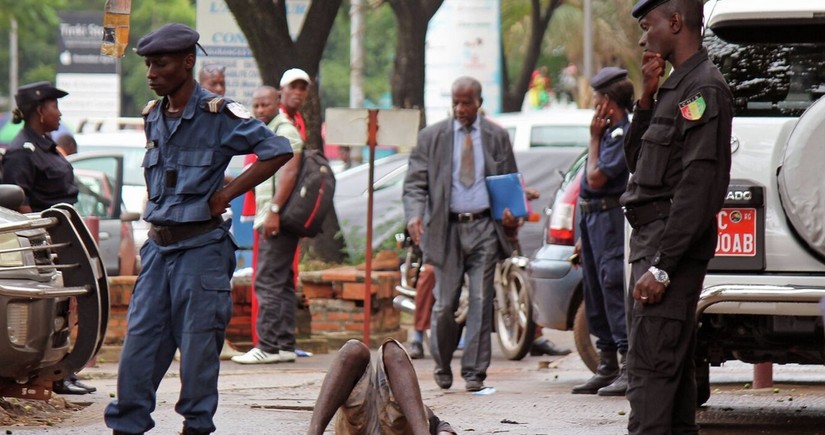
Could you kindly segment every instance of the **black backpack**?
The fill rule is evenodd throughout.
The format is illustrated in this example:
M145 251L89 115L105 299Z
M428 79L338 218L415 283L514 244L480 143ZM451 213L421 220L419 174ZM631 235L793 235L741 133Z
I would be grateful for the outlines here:
M336 181L328 160L319 150L313 150L303 149L302 154L302 162L293 191L281 211L281 227L288 232L304 237L312 237L321 232L321 227L326 215L333 207L333 199Z

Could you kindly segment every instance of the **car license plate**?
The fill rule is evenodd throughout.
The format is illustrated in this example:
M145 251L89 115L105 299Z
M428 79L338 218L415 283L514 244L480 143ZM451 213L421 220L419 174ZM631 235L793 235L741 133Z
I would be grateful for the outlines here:
M755 208L723 208L717 215L718 238L715 256L746 257L751 257L756 256L757 252L756 247L756 225L757 217Z

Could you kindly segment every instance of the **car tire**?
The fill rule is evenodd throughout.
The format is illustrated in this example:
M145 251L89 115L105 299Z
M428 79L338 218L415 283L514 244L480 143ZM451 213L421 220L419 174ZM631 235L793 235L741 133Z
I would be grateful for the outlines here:
M573 330L576 348L582 361L595 374L599 361L599 356L592 338L590 334L586 315L584 302L581 302L578 308L574 319Z
M501 283L503 287L501 292L497 291L495 318L496 331L502 353L510 360L521 360L529 351L535 336L536 325L533 321L533 310L529 295L529 281L526 271L520 267L511 267L507 271L505 276ZM499 301L499 294L503 296Z

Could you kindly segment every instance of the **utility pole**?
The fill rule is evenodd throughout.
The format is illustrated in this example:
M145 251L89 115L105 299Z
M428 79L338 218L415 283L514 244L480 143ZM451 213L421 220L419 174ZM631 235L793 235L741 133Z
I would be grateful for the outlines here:
M593 27L592 4L592 0L584 0L583 6L584 10L584 20L583 27L584 31L583 40L583 49L584 55L583 64L583 75L586 80L589 80L593 74Z
M10 59L9 76L9 104L11 108L13 95L16 94L18 87L18 24L15 17L11 16L10 20L11 28L9 38L9 55Z
M364 67L365 39L365 0L351 0L350 14L351 22L350 65L350 108L362 108L364 105Z

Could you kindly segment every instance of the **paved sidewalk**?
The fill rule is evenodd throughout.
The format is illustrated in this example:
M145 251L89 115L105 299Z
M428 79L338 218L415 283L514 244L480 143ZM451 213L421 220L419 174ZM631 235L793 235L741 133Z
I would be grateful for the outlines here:
M493 337L494 354L486 385L495 388L495 393L486 396L465 393L463 381L457 378L453 389L445 391L438 388L432 378L433 362L428 359L414 361L424 400L439 416L448 421L462 434L561 434L616 435L624 434L629 406L625 399L569 394L571 386L586 380L591 375L575 352L565 357L527 357L521 361L508 361L497 352L498 344ZM825 369L817 366L779 366L775 368L776 388L758 391L743 389L751 377L751 365L730 362L725 368L712 368L711 377L713 394L707 407L698 414L707 429L702 434L794 433L801 434L825 433ZM244 366L229 362L222 362L220 382L221 400L216 418L217 434L302 434L306 431L314 403L324 375L333 357L333 353L298 359L296 363ZM14 434L41 433L75 435L109 434L102 420L102 412L115 390L116 366L110 362L82 372L98 390L96 394L66 397L72 401L90 403L85 409L76 413L68 420L47 428L10 428ZM174 363L159 390L157 411L153 414L157 425L152 434L175 434L181 429L182 419L173 410L179 388L177 363ZM554 331L545 334L562 346L573 347L572 334ZM458 373L458 359L454 359L453 368ZM548 362L549 367L542 368L540 362Z

